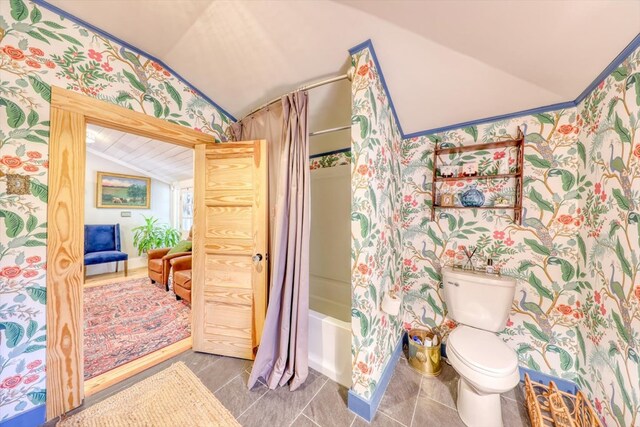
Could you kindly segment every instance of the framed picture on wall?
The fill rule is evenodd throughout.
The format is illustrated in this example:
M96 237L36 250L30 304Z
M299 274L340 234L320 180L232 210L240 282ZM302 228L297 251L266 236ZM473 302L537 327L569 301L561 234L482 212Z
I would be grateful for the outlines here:
M128 175L104 172L97 172L96 208L149 209L150 205L150 189L151 183L148 177Z

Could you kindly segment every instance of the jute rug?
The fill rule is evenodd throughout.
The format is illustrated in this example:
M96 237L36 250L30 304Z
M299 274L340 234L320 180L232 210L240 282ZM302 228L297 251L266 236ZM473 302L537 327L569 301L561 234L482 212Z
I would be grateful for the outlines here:
M61 427L79 426L86 427L178 427L192 426L199 427L219 426L239 427L240 425L231 414L212 394L183 362L179 362L166 369L70 417L60 421L57 425Z
M120 279L115 282L93 287L86 288L84 292L84 376L86 380L172 344L190 336L190 309L188 305L176 300L174 294L165 291L163 285L152 285L148 277L134 279Z

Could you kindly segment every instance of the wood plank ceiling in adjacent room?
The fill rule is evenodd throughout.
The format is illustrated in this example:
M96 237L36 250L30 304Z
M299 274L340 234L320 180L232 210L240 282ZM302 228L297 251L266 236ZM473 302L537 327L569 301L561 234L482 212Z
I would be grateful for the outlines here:
M87 152L117 163L143 174L167 183L173 183L179 181L193 178L193 150L188 148L119 131L94 125L88 125L87 134Z

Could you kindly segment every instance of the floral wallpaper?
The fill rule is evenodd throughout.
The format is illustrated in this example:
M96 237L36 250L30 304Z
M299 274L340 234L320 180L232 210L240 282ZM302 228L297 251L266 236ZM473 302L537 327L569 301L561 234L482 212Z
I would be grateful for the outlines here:
M587 280L593 285L582 293L583 318L580 327L582 339L577 368L582 377L580 384L591 396L596 409L608 426L634 426L640 424L640 176L640 49L637 49L578 106L582 140L586 148L588 178L593 184L585 195L583 202L586 247L584 254L588 268Z
M477 247L476 258L483 261L491 257L502 272L519 280L507 327L500 335L517 352L521 365L574 381L590 396L605 426L637 426L640 413L640 282L638 254L640 250L640 139L637 135L640 124L640 50L636 51L576 108L539 114L474 126L403 141L402 171L403 183L402 223L404 251L402 283L406 327L439 327L445 331L456 326L448 319L441 286L440 268L465 258L461 247ZM510 211L484 211L440 210L434 222L430 221L431 179L433 171L433 147L436 142L460 145L514 138L518 127L525 131L524 210L522 225L513 224ZM482 173L495 173L499 168L497 163L515 157L500 150L488 150L475 156L441 158L447 164L476 160ZM514 193L514 180L502 179L480 186L490 205L500 198L510 201ZM440 187L439 192L460 193L472 182L458 182L454 188Z
M391 290L399 290L401 283L402 259L402 237L399 220L401 213L402 188L400 167L401 137L378 73L369 50L365 49L353 55L352 60L356 70L352 86L352 145L351 154L352 176L352 250L352 333L353 391L366 399L370 398L399 339L402 328L401 316L390 316L379 309L382 296Z
M447 318L440 273L443 266L466 260L462 247L476 248L475 261L483 265L489 257L503 273L518 279L518 286L506 329L502 334L503 339L517 351L521 365L573 380L577 377L574 366L574 356L578 349L576 329L583 315L580 298L582 290L591 286L586 280L580 250L586 243L577 234L584 220L580 202L591 185L584 173L584 145L580 142L577 111L573 108L450 131L435 135L405 140L403 144L403 194L402 227L405 246L403 280L405 321L413 326L450 328L456 326ZM523 198L523 218L521 226L513 222L513 210L436 210L436 220L432 222L430 216L433 149L435 143L460 145L511 139L516 139L518 126L525 134ZM515 166L516 153L505 153L504 149L494 149L472 154L441 156L438 165L478 161L481 174L493 174L499 171L498 162L507 160ZM513 204L516 180L509 178L487 181L477 186L485 195L487 205L494 205L498 196ZM458 182L439 184L439 191L457 194L474 185L477 181Z
M310 160L310 169L312 170L337 166L345 165L349 165L351 162L351 151L343 151L345 152L334 153L323 155L316 157L312 157Z
M223 139L230 119L156 62L133 52L44 8L23 0L12 0L3 4L0 22L0 152L0 329L0 421L45 403L46 285L46 221L49 121L50 86L55 85L214 135L218 139ZM7 186L23 183L28 194L9 194Z

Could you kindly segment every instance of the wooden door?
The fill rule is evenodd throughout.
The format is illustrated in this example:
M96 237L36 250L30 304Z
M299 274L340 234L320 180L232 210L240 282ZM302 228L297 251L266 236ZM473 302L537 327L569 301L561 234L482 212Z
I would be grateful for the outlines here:
M268 173L266 140L217 144L201 144L195 148L193 256L192 282L193 304L192 322L193 348L197 351L250 359L254 358L254 350L260 342L266 312L268 275L267 251L268 245Z

